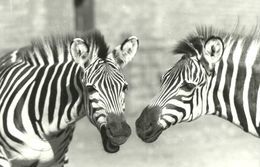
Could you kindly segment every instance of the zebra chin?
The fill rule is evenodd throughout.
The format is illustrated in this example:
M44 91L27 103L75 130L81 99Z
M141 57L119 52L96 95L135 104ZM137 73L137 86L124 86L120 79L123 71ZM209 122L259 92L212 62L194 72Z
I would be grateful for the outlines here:
M139 137L140 138L146 143L151 143L156 141L159 137L163 131L161 128L157 128L159 129L156 131L151 135L144 134L138 133L137 133Z
M156 141L159 137L163 131L164 129L160 126L159 125L156 127L151 127L144 130L137 127L136 130L138 137L143 141L147 143L151 143Z

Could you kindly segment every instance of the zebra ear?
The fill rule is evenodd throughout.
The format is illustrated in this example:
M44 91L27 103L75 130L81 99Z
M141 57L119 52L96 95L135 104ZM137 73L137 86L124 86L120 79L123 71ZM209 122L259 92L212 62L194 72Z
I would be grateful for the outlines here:
M120 67L123 67L131 61L136 54L137 51L139 46L139 41L137 37L133 36L132 36L127 39L120 45L115 48L112 52L112 57L115 61Z
M79 38L74 38L70 46L70 52L75 62L79 64L83 67L84 67L84 65L88 62L89 58L89 47L83 39Z
M207 72L211 72L214 68L216 63L221 60L224 50L224 44L221 38L213 36L209 38L205 43L203 51L203 56L201 57L201 61L204 67L205 69L206 67Z

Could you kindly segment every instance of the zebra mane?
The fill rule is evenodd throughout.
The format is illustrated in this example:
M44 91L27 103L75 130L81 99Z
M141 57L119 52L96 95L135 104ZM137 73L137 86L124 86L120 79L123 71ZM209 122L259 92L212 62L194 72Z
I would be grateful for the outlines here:
M245 39L245 43L249 43L253 40L255 39L260 40L260 28L259 26L255 26L249 33L245 33L245 29L236 27L235 28L232 32L227 32L223 30L214 28L212 26L206 27L208 26L197 26L195 32L189 35L188 35L186 39L180 41L175 47L173 51L174 54L178 54L193 55L197 53L201 54L203 47L205 41L209 38L213 36L216 36L222 38L222 39L232 37L232 39L237 40L241 38Z
M100 33L101 32L96 30L91 32L83 33L78 33L62 35L61 34L48 36L41 38L32 40L31 42L31 46L26 48L30 48L33 50L31 51L38 50L40 54L40 55L46 58L51 55L47 54L52 52L52 55L57 56L57 57L62 55L59 55L60 51L62 51L64 56L68 55L68 46L70 45L74 38L81 38L91 47L89 48L94 47L98 49L97 56L102 59L106 59L107 57L109 48L105 41L104 36ZM56 58L57 60L60 58Z

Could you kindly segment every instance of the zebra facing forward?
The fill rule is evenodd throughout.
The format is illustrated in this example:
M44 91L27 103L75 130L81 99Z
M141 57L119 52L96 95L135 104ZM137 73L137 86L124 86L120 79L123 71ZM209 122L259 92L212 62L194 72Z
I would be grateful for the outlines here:
M234 33L228 33L216 30L210 27L202 27L197 29L196 33L179 43L174 51L175 54L181 54L182 58L170 69L163 75L161 88L159 93L152 99L151 103L145 108L136 122L137 135L145 142L152 142L156 140L165 129L177 123L192 121L203 115L210 114L216 115L228 120L242 128L246 132L250 133L258 137L260 136L260 38L255 34L245 36Z
M127 88L127 84L120 69L130 61L134 56L138 48L138 40L135 36L127 39L110 53L102 35L98 31L90 33L51 37L33 41L31 46L25 47L6 55L0 59L0 143L1 147L0 152L0 166L6 167L13 166L29 166L33 167L44 166L62 166L67 160L66 155L70 141L71 141L76 121L87 115L90 120L100 131L104 148L108 152L112 153L119 151L119 145L123 144L130 135L131 130L124 117L125 104L124 99Z

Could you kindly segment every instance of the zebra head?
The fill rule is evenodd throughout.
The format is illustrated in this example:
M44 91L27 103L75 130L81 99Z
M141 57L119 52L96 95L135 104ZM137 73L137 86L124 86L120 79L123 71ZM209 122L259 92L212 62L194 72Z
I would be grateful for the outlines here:
M203 103L205 103L205 98L207 98L207 89L210 83L210 79L214 74L214 67L216 63L220 61L224 50L224 45L222 39L218 37L212 36L206 39L202 39L198 37L182 42L177 47L174 53L178 54L182 54L182 58L170 69L163 75L162 79L161 88L158 94L152 99L151 103L145 108L136 122L136 128L138 136L145 142L153 142L159 137L163 130L167 129L171 125L173 125L179 122L191 121L200 116L204 112Z
M98 42L89 41L79 38L74 39L71 45L71 53L75 60L81 65L84 70L83 81L86 90L85 107L88 108L88 116L90 120L100 131L104 148L106 152L113 153L119 151L119 145L125 143L131 133L130 127L127 123L124 115L125 107L125 96L128 86L121 69L132 60L136 53L139 45L139 40L133 36L125 40L122 44L118 46L109 53L107 47L101 49L100 46L94 44ZM103 42L98 41L99 44Z

